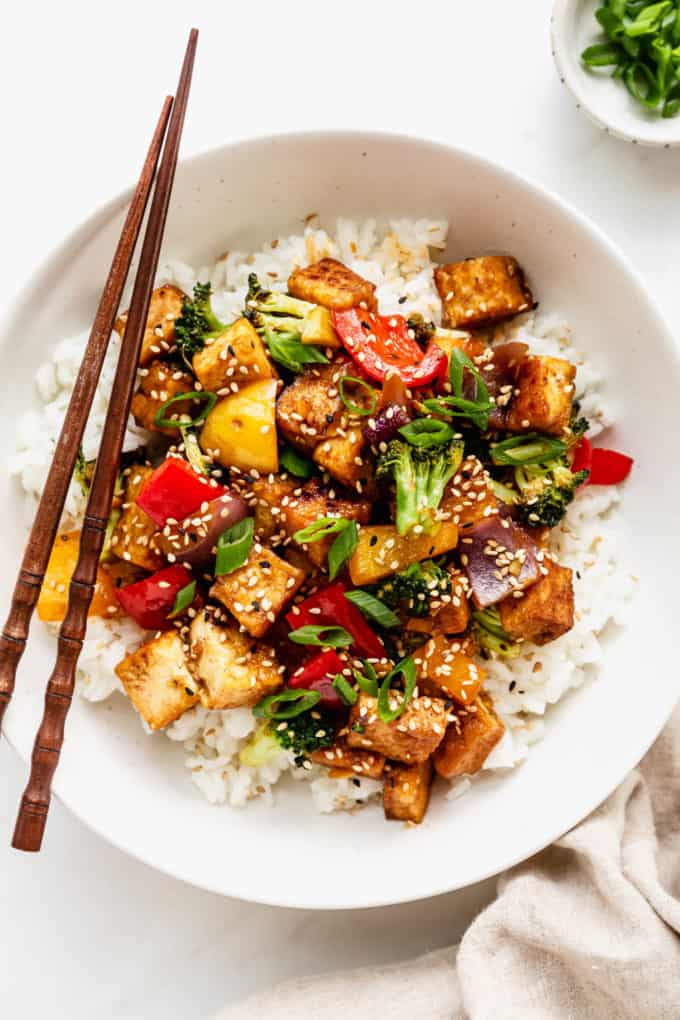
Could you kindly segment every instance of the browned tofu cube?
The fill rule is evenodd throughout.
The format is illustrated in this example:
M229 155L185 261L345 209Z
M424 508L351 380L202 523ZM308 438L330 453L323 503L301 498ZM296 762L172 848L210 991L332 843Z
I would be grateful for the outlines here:
M256 538L262 542L267 542L275 536L285 538L287 534L284 527L285 513L285 506L289 501L294 491L300 488L301 484L299 480L274 474L269 474L249 483L246 491L252 493L251 506L254 510L255 526L254 530Z
M546 557L541 564L541 577L518 598L510 597L499 604L502 626L514 640L522 639L541 645L556 639L571 629L574 622L574 595L571 570Z
M479 692L485 677L485 671L462 648L461 643L448 637L442 633L435 633L427 642L415 651L413 656L417 671L418 687L421 692L445 698L451 698L464 707L473 703Z
M504 724L495 713L491 699L483 693L469 709L458 711L456 720L448 727L445 737L433 756L433 761L436 772L444 778L451 779L458 776L474 774L481 769L488 756L502 737L505 729Z
M375 286L335 259L325 258L303 269L296 269L288 279L288 291L293 296L335 310L349 309L362 304L370 310L376 310Z
M287 532L292 537L301 530L320 518L328 516L353 520L360 524L366 524L370 518L371 506L369 501L342 495L326 487L317 479L311 479L298 488L282 510L282 515ZM326 567L328 551L336 536L331 537L303 545L303 549L314 564L320 567Z
M159 544L159 534L155 523L135 502L143 486L154 470L149 466L133 466L127 475L124 500L121 515L112 533L110 548L114 556L152 572L161 568L165 562Z
M311 760L330 769L332 778L352 777L352 775L377 779L382 776L385 766L385 756L376 752L353 748L348 745L345 731L337 734L332 746L312 753Z
M350 747L375 751L397 761L411 763L424 761L431 755L443 738L447 724L447 713L444 700L426 696L411 699L400 717L390 723L385 723L379 718L376 698L362 692L350 711L347 740ZM396 692L389 698L396 708L403 695Z
M335 479L349 488L363 493L371 489L374 473L371 457L365 452L365 441L360 428L349 428L343 436L338 435L323 441L316 446L313 455L314 461Z
M166 362L157 359L150 362L146 368L142 369L142 377L139 389L134 395L131 406L131 412L137 424L147 430L160 432L175 438L179 438L179 431L175 428L163 428L155 424L154 420L157 413L165 402L178 394L194 391L194 378L188 373L175 368ZM166 410L163 417L180 419L182 415L191 414L192 404L189 400L175 402Z
M262 643L255 643L235 626L227 626L217 623L209 612L205 611L198 614L192 622L190 632L191 659L197 677L201 703L208 709L226 709L254 706L262 697L276 692L283 684L282 669L272 648Z
M447 485L440 508L441 512L459 526L462 541L464 537L464 532L483 520L496 515L499 507L499 502L491 487L489 475L476 457L466 457L455 476Z
M387 819L418 824L422 821L428 806L433 775L432 762L428 759L413 765L401 765L391 762L386 768L383 796L384 813Z
M310 368L296 376L291 384L284 388L277 401L276 422L279 433L290 443L311 454L320 442L335 435L338 427L347 422L344 405L339 395L338 384L345 373L346 363L334 363L330 365Z
M285 605L290 601L304 581L304 572L283 560L267 547L254 543L245 564L230 573L218 577L210 590L210 595L221 602L236 618L243 628L254 637L262 637L270 627Z
M574 382L577 368L567 360L545 356L528 356L519 367L515 394L507 412L505 427L511 432L536 431L558 436L568 429L575 389Z
M515 259L507 256L484 256L437 267L434 273L436 286L443 303L445 324L451 328L479 328L491 325L530 309L533 304L532 295L526 283L523 272Z
M182 304L185 296L180 289L172 285L166 284L153 291L150 302L146 328L143 339L139 362L143 366L156 358L163 356L175 349L175 320L181 316ZM117 320L114 328L122 338L127 322L128 312L124 312Z
M185 651L185 643L176 630L170 630L144 644L136 651L128 655L116 666L115 671L122 683L128 696L149 727L155 730L164 728L177 719L199 700L197 684L191 672Z
M450 564L447 568L451 581L451 590L447 597L442 599L442 606L437 612L435 618L437 627L445 634L460 634L466 630L470 621L471 609L468 598L470 590L467 575Z
M263 342L253 326L246 318L240 318L226 329L219 337L207 339L203 349L194 355L192 363L195 374L205 390L215 392L221 396L234 392L236 388L259 379L278 378L278 374L268 356Z

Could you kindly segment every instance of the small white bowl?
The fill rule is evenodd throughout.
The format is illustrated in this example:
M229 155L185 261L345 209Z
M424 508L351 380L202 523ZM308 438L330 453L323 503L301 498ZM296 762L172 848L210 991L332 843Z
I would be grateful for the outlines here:
M597 126L621 139L646 146L671 148L680 145L680 114L673 118L666 119L641 107L630 95L621 81L612 79L608 69L589 70L581 62L580 55L586 47L602 40L603 36L593 14L601 4L601 0L555 0L551 21L552 53L562 82L576 99L578 109L582 109Z

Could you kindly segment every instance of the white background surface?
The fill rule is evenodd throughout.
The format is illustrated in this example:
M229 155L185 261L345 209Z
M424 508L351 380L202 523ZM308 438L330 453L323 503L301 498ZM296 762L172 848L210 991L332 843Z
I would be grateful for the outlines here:
M183 149L186 155L235 138L300 128L365 127L417 134L468 147L535 177L576 204L606 230L634 260L675 330L680 324L677 253L680 236L680 152L643 150L604 136L578 112L554 73L548 38L549 0L488 0L484 3L347 1L342 5L314 3L123 3L14 4L3 16L3 57L0 62L3 150L0 222L3 226L2 265L5 292L15 293L31 267L76 224L133 180L164 94L173 90L188 27L194 23L202 32ZM27 1020L46 1015L73 1020L188 1020L205 1017L222 1004L284 977L382 961L396 961L455 940L493 894L494 882L422 904L351 914L312 914L247 905L198 892L156 874L108 847L54 805L42 855L26 858L7 849L26 770L3 741L0 747L0 986L3 1017Z

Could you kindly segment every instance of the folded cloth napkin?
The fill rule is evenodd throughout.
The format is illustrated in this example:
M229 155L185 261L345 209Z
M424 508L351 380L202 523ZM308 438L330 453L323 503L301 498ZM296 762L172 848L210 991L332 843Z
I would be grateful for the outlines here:
M289 982L221 1011L216 1020L415 1020L608 1020L678 1020L680 1013L680 708L640 765L599 809L555 844L499 878L497 899L472 923L458 947L434 952L411 962Z

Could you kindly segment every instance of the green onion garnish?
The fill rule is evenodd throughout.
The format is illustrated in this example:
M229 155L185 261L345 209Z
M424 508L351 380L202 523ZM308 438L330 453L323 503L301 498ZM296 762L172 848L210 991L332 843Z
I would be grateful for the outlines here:
M329 549L327 558L330 580L334 580L342 566L352 555L358 544L359 536L357 523L353 521L345 521L346 527L339 533Z
M223 532L218 538L215 571L215 576L221 576L232 572L242 565L248 558L253 541L254 529L254 518L248 517L238 522Z
M293 643L321 647L328 647L339 648L348 647L353 644L354 640L351 634L343 628L338 626L306 625L288 633L288 637Z
M309 478L315 473L316 469L315 465L311 461L304 457L291 447L286 447L280 452L279 461L281 468L296 477L305 479Z
M340 380L338 386L338 390L340 397L350 414L360 416L368 416L374 413L377 405L378 395L375 389L363 380L349 375L344 375ZM365 408L351 401L345 393L344 387L347 383L351 383L364 389L369 395L370 402L370 407Z
M358 669L353 669L353 674L356 681L361 690L372 696L377 697L378 691L377 675L371 663L363 659L362 661L364 671L362 674Z
M302 344L298 338L300 334L292 333L275 333L266 326L263 332L271 357L285 368L294 373L302 373L306 364L328 364L328 358L315 346Z
M196 591L196 581L193 580L177 592L172 610L168 615L168 619L172 619L182 614L192 603L195 597Z
M453 438L454 432L450 425L432 418L419 418L399 428L399 432L412 446L423 448L431 448L447 442Z
M345 598L358 607L363 614L385 628L396 627L400 625L400 618L382 602L374 596L360 589L345 593Z
M331 683L333 687L337 692L344 703L349 706L355 704L358 698L357 692L342 674L337 674Z
M182 429L188 426L196 426L203 423L218 400L216 393L209 391L190 391L177 394L163 403L154 416L154 425L160 428L173 428ZM164 417L165 413L170 406L181 401L201 402L205 405L195 418L174 419Z
M287 689L275 694L267 696L251 709L255 717L276 720L285 720L294 718L317 705L321 698L320 692L306 689ZM277 705L288 704L288 708L276 708Z
M490 449L492 461L497 465L514 465L543 464L563 455L567 449L566 444L559 440L533 433L511 437L501 442L491 444Z
M410 701L416 685L416 666L412 657L407 657L397 664L390 673L385 676L380 686L378 697L378 714L382 722L390 723L400 717ZM403 678L404 684L403 694L399 704L393 709L389 706L390 693L397 693L391 690L391 684L400 674Z
M345 529L349 522L343 518L323 517L293 534L293 540L301 544L306 544L322 540Z

